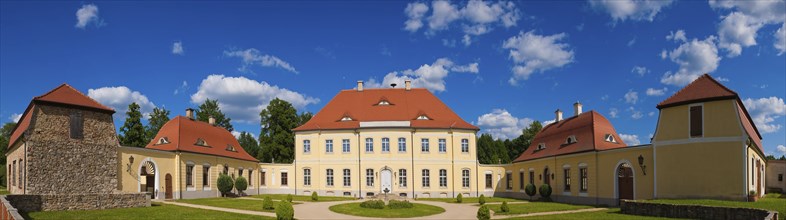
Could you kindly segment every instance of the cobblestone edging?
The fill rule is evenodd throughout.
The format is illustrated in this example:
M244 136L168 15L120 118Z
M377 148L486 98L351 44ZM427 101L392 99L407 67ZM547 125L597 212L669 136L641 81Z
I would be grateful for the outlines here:
M740 219L743 220L761 219L770 220L778 220L778 212L759 209L747 208L719 207L714 206L692 205L680 205L642 202L630 200L622 200L620 207L623 214L646 216L652 216L674 218L703 219L732 220Z
M88 210L103 209L120 208L143 207L147 207L151 205L149 197L144 193L110 193L106 194L72 194L50 195L8 195L4 197L20 212L47 211L70 210Z

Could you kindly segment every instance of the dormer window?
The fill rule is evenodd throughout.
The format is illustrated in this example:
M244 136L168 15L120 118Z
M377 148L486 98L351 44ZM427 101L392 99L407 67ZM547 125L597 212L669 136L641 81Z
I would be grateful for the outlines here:
M378 104L378 105L382 106L386 106L391 104L389 102L385 100L381 100Z
M538 144L538 145L536 149L536 151L539 151L545 149L546 147L545 143L542 143Z
M167 137L161 137L156 143L156 145L166 144L170 143L170 142Z
M566 140L565 144L572 144L577 142L577 140L575 136L574 135L570 135L572 136L569 136Z
M229 151L236 152L235 148L230 144L228 144L226 150Z
M201 138L198 138L195 144L196 145L198 146L209 147L209 146L205 140Z
M610 134L606 134L604 140L608 142L614 143L618 143L617 142L614 137L614 136Z
M349 116L343 116L340 121L352 121L353 119Z
M421 115L417 117L417 120L429 120L431 119L427 116L425 115Z

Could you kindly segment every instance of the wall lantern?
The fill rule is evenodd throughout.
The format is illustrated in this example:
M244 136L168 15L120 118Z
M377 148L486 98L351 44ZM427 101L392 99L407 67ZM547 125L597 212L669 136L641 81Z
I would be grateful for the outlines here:
M646 175L646 169L645 171L646 165L644 165L644 158L641 154L638 158L638 162L641 168L644 175Z
M554 177L554 173L551 173L551 178L553 181Z
M134 157L132 156L130 156L129 159L129 163L127 165L127 172L131 173L132 169L131 170L131 165L132 165L134 161Z

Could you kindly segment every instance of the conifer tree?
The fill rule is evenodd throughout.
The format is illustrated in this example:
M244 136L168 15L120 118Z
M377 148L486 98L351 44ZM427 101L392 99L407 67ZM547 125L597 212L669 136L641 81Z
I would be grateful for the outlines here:
M119 142L120 140L121 145L127 146L140 147L144 147L148 142L146 138L146 134L145 129L141 121L142 115L140 111L140 106L134 102L129 105L126 114L126 119L123 125L120 129Z
M209 122L209 117L212 116L216 119L216 125L224 128L230 132L234 130L231 123L231 119L228 117L221 111L217 100L206 99L204 103L199 106L195 116L197 120L205 122Z
M164 124L170 120L169 115L170 111L163 108L156 107L153 110L148 120L148 124L146 128L147 142L153 139Z

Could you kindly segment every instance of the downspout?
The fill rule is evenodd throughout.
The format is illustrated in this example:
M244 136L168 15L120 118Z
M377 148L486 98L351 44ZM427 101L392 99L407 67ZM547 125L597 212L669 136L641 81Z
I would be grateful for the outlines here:
M357 197L362 197L362 191L361 193L362 188L362 184L361 157L361 143L360 134L358 128L357 130L356 128L355 133L357 137L357 143L358 149L357 147L358 159L358 172L357 170L358 175L357 178L358 183L357 187L358 191Z
M179 194L178 192L179 199L182 199L183 189L182 190L182 185L180 182L180 177L182 176L178 175L181 173L179 173L182 167L182 159L181 154L178 150L177 157L178 155L178 161L177 159L178 165L178 169L176 173L178 177L178 182Z

